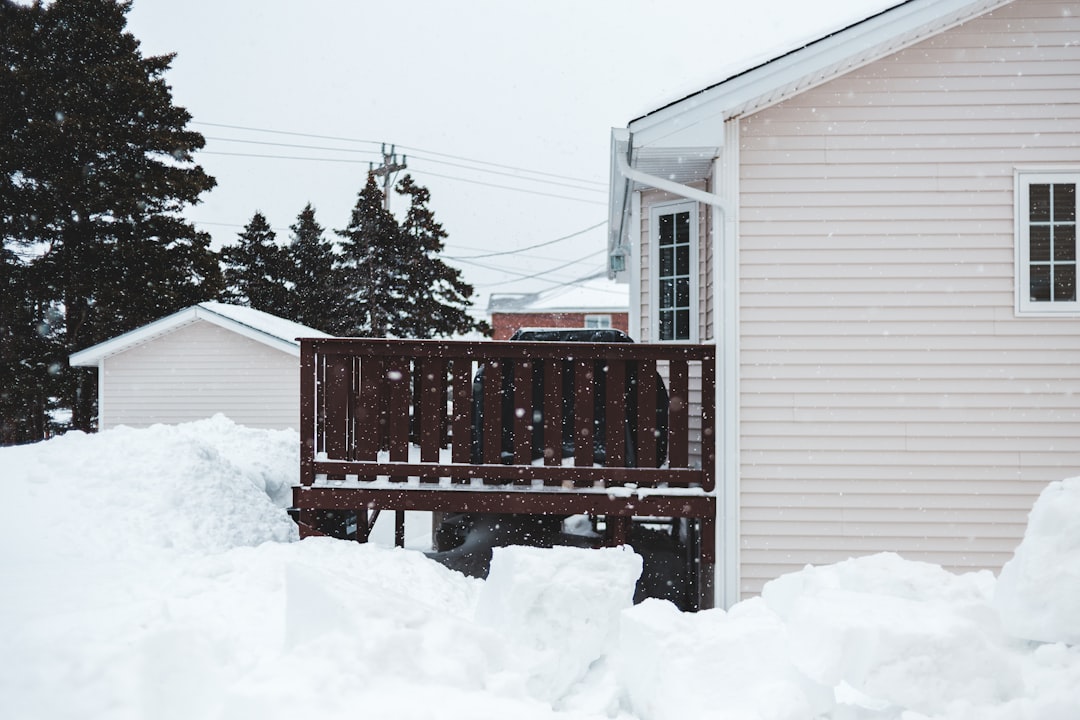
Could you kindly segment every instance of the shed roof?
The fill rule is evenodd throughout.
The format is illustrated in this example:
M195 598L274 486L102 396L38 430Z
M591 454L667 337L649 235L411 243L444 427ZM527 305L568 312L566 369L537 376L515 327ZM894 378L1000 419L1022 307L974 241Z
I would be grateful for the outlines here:
M322 331L255 309L217 302L202 302L113 338L70 355L69 359L71 366L95 366L104 359L155 339L198 321L205 321L292 355L300 356L298 337L331 337Z

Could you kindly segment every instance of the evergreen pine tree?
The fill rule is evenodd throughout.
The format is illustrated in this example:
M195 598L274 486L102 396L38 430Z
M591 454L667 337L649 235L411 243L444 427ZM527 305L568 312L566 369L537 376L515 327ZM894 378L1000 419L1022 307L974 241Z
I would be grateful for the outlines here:
M342 313L343 334L356 336L385 337L396 327L405 303L405 289L401 281L400 260L401 231L392 214L383 207L383 195L377 184L373 173L369 173L365 186L360 192L348 226L344 229L335 231L342 239L338 267L342 273L343 291Z
M10 250L0 247L0 444L4 445L39 441L51 435L50 416L56 402L51 399L56 390L55 367L50 368L49 359L55 352L51 345L54 339L47 317L41 313L33 295L30 269Z
M287 316L289 300L285 276L285 252L276 242L276 236L264 215L257 210L242 232L238 234L238 244L223 247L221 253L225 286L223 298L229 301L280 316Z
M491 330L487 323L472 317L466 312L474 288L464 281L460 271L447 265L438 255L443 249L447 234L428 206L430 192L415 182L409 174L397 184L397 192L410 197L410 206L402 227L402 281L406 290L404 307L392 329L395 335L402 337L430 338L437 336L445 337L477 331L490 336Z
M342 288L336 263L333 243L325 237L323 227L317 222L314 209L309 202L299 214L295 223L289 227L293 236L287 249L287 257L284 267L284 276L290 287L286 316L289 319L332 334L337 334L347 329L340 316L340 310L343 305Z
M72 426L91 430L95 413L96 373L67 368L67 355L191 304L219 295L220 271L206 235L181 218L180 212L215 183L191 158L203 145L203 136L186 128L191 115L174 104L164 77L173 56L142 57L137 40L125 30L130 3L117 0L64 0L26 5L0 0L0 27L5 28L0 48L0 234L4 248L22 248L38 254L29 264L36 307L60 312L48 333L58 341L46 366L57 369L59 405L70 409ZM42 425L41 408L29 425Z

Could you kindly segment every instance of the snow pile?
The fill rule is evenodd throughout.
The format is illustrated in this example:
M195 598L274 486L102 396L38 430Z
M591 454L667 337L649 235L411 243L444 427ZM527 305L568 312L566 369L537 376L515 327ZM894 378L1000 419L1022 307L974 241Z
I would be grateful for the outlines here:
M0 449L6 514L0 529L0 559L6 572L0 599L0 717L43 719L353 718L359 713L378 718L629 720L721 717L745 720L1069 720L1080 717L1080 645L1076 641L1079 481L1052 484L1034 509L1027 537L999 582L988 572L960 575L886 554L796 572L767 585L763 596L724 610L684 614L660 600L628 606L641 559L624 550L506 548L496 552L488 582L469 579L408 550L319 539L299 541L284 509L298 466L296 433L248 430L220 417L186 425L69 436L32 446Z
M619 683L628 696L632 708L639 717L660 720L717 717L720 709L734 719L799 720L815 717L832 706L832 693L801 678L787 655L787 628L759 599L739 603L728 614L718 609L694 614L682 614L670 603L649 599L623 614L623 630L616 656Z
M4 500L14 533L50 542L59 553L97 556L141 554L145 545L188 552L215 552L236 546L297 539L295 526L284 511L291 498L290 486L298 481L299 437L295 431L262 431L240 427L220 415L200 423L135 430L124 427L96 435L70 433L45 443L4 449L3 473L17 482L7 483Z
M530 695L551 702L559 701L574 686L617 640L620 611L631 606L636 582L642 570L642 558L628 549L584 550L570 547L540 548L511 547L494 549L489 578L480 594L477 617L481 624L496 631L506 640L515 670L523 676Z
M997 587L996 604L1007 630L1015 636L1035 640L1080 645L1080 477L1050 484L1035 503L1024 538L1013 559L1004 566Z
M883 554L801 571L767 584L762 598L789 629L791 662L808 678L828 688L845 687L865 706L902 708L930 715L945 713L958 697L978 706L996 705L1023 692L1019 669L989 605L994 576L987 572L956 576L933 565L905 561L893 554Z

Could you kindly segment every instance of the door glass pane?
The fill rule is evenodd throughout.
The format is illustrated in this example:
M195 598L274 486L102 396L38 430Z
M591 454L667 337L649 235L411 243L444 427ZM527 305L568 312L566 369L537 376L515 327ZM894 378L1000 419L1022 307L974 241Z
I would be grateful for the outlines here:
M688 275L690 271L690 250L689 245L679 245L677 250L676 275Z
M689 310L676 310L676 335L675 339L685 340L690 338L690 315Z
M1038 302L1051 301L1050 290L1050 265L1037 265L1030 268L1030 300Z
M689 278L678 278L676 281L675 306L679 308L686 308L690 306L689 287Z
M672 311L661 311L659 319L659 340L670 340L674 339L673 331L674 315Z
M689 225L690 212L680 212L675 215L676 225L676 241L680 243L689 243L690 238Z
M1050 220L1050 185L1046 184L1031 184L1029 190L1030 220L1036 222Z
M674 280L670 279L665 279L660 281L660 302L659 304L662 309L669 309L673 307L674 303Z
M1050 249L1051 245L1050 240L1050 227L1043 225L1041 226L1031 226L1029 234L1030 250L1030 260L1034 262L1042 262L1049 261L1051 256Z
M1055 184L1053 187L1053 219L1056 221L1074 221L1076 218L1076 184Z
M1076 225L1056 225L1054 228L1053 237L1054 257L1055 261L1072 261L1076 260Z
M673 244L673 224L671 215L662 215L659 218L658 239L660 246Z
M1073 264L1064 264L1062 265L1056 265L1054 269L1054 301L1074 301L1076 298L1076 266Z
M667 277L672 275L674 270L674 248L670 247L662 247L659 252L659 258L660 262L659 273L661 277Z

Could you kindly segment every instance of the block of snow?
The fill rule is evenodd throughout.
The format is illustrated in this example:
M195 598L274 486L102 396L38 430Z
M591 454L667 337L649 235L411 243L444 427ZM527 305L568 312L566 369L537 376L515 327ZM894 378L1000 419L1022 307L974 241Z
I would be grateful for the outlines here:
M862 707L885 706L931 715L946 712L956 699L978 704L996 704L1023 690L1023 682L990 606L993 577L987 572L954 575L936 565L908 561L887 553L855 559L829 566L809 567L766 584L762 599L784 619L790 632L792 662L808 677L821 684L849 690L851 695L862 698Z
M619 613L632 604L635 585L642 568L641 557L628 548L585 549L569 547L540 548L514 546L495 548L488 578L477 601L476 616L477 624L497 630L507 642L509 662L507 673L522 678L529 696L552 703L564 696L617 641Z
M783 622L757 598L734 605L729 614L719 609L681 614L671 602L649 599L623 613L620 638L615 664L619 685L625 690L635 716L657 720L680 720L716 717L764 720L804 720L828 712L833 704L831 688L816 686L802 677L788 659L788 637Z
M1013 557L1002 569L997 585L994 602L1005 630L1012 635L1024 639L1080 645L1080 477L1052 483L1043 491L1033 506L1025 534Z

